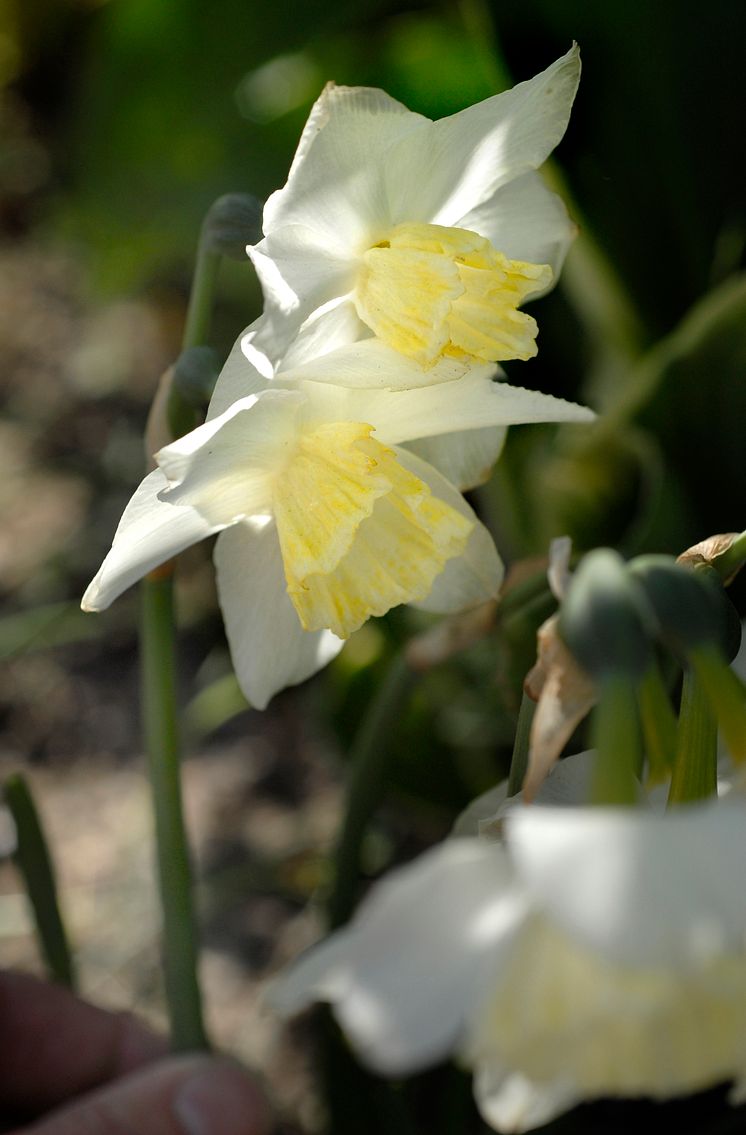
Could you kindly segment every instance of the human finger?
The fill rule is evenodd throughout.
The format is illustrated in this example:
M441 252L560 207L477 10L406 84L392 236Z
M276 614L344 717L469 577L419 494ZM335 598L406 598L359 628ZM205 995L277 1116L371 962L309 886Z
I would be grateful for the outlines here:
M79 999L65 989L22 973L6 971L0 973L0 1096L6 1111L37 1114L108 1081L118 1078L159 1057L165 1052L165 1041L149 1031L130 1014L99 1009Z
M130 1135L268 1135L270 1126L268 1110L260 1090L254 1081L235 1064L220 1058L204 1056L172 1057L157 1062L84 1096L54 1112L27 1128L17 1130L14 1135Z

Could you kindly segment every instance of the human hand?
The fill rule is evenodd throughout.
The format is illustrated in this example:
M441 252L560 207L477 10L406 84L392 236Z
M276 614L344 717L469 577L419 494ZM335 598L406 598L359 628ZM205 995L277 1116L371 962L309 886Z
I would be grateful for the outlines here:
M240 1068L223 1058L205 1055L167 1056L165 1042L151 1033L128 1014L106 1012L81 1001L65 990L20 973L0 972L0 1129L19 1135L253 1135L268 1135L270 1123L266 1104L258 1087Z

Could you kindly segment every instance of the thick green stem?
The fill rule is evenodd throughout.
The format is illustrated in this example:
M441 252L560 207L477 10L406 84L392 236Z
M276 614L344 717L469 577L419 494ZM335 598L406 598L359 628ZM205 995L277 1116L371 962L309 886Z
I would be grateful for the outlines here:
M521 701L509 774L507 796L512 797L521 791L528 766L530 734L536 707L536 703L524 692Z
M56 981L71 988L75 987L74 968L67 936L58 901L54 866L37 809L27 783L20 773L8 777L4 787L4 796L15 825L17 842L14 859L23 877L34 916L39 943L50 975Z
M179 1052L206 1049L208 1044L203 1022L201 998L197 975L197 942L189 855L183 817L180 778L179 738L176 703L175 639L171 575L158 578L155 573L142 584L142 712L154 807L158 869L163 920L165 983L173 1049Z
M733 761L739 764L746 762L746 688L736 673L729 667L717 648L711 644L703 644L689 652L689 659L711 708Z
M637 803L636 778L640 772L642 754L634 683L629 676L619 673L605 675L600 682L600 697L593 714L593 738L596 754L591 793L593 804L629 805Z
M704 799L715 794L717 789L717 725L701 682L694 669L688 669L684 676L680 709L677 750L668 800L669 806Z
M386 771L392 752L390 739L395 722L417 678L401 653L393 659L385 679L374 696L361 723L350 753L350 774L345 815L339 839L333 856L334 882L328 905L328 921L331 929L335 929L347 921L354 909L359 878L361 849L369 821L382 796Z
M217 276L221 258L219 254L210 248L204 237L200 239L183 335L182 350L204 345L208 341Z
M158 867L163 918L165 982L173 1048L176 1052L209 1048L204 1026L197 966L198 949L189 852L183 816L180 775L180 754L176 691L175 634L172 564L167 564L147 576L142 585L141 651L142 655L142 713L154 808ZM207 343L220 255L212 248L208 232L209 213L201 231L182 343L182 351ZM167 410L174 437L194 426L193 410L172 385Z
M648 785L652 786L664 782L669 775L675 761L677 741L677 719L662 680L658 663L654 660L645 673L639 686L640 713L648 765Z

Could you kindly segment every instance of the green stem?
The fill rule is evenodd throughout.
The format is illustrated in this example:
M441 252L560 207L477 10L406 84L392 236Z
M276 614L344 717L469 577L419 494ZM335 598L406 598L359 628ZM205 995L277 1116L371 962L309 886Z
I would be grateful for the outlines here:
M180 752L177 716L175 642L172 564L166 564L143 580L141 636L142 668L142 713L153 798L160 891L163 916L165 981L173 1050L177 1051L208 1049L197 970L198 949L189 852L183 816L180 776ZM204 345L208 339L220 256L209 243L209 212L201 230L181 349ZM172 385L167 410L174 437L194 425L193 410Z
M746 689L742 681L713 644L703 644L689 652L689 659L714 714L726 745L734 762L742 765L746 760Z
M191 873L181 797L179 743L176 696L175 636L171 575L157 577L154 572L142 584L142 712L154 807L158 869L163 920L165 983L173 1050L180 1052L209 1048L204 1026L197 970L197 949Z
M328 922L332 930L347 922L354 908L359 878L361 849L370 818L378 804L383 791L385 775L392 752L390 741L392 727L417 679L416 673L408 667L404 657L400 652L392 661L387 674L367 710L353 743L350 755L350 778L347 793L346 810L340 835L333 857L334 881L328 904Z
M685 671L680 709L677 750L668 800L669 806L704 799L715 794L717 789L717 725L698 675L693 668Z
M206 232L207 218L198 245L195 267L182 340L182 351L206 344L209 338L214 296L221 256L210 247ZM169 392L167 411L169 426L173 437L179 437L194 428L197 423L194 409L181 394L176 384L172 384Z
M599 701L593 712L593 746L597 753L592 780L591 799L594 804L628 805L637 803L636 778L639 774L642 758L635 688L632 679L623 673L606 674L601 680Z
M677 720L667 692L665 688L657 661L653 661L641 680L638 690L640 705L640 711L646 755L648 759L648 785L653 786L667 780L675 761L677 741Z
M536 709L536 704L524 691L522 698L518 718L515 738L509 773L507 793L508 798L520 793L528 766L529 747L531 727Z
M13 774L4 784L4 796L15 825L17 842L14 859L23 877L35 920L38 939L50 975L55 981L72 989L75 985L74 968L67 936L58 901L54 866L37 809L25 778L20 774Z
M219 254L210 248L203 235L199 242L195 267L183 335L182 351L195 346L201 346L208 342L217 276L221 258Z

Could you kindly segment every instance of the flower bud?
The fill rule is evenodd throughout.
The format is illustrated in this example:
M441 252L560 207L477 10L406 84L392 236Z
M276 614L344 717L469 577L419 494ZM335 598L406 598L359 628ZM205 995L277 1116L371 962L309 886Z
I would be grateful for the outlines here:
M181 398L190 406L198 409L204 407L211 397L220 368L220 361L216 351L206 346L194 346L183 351L174 365L173 387Z
M623 675L638 681L647 670L652 654L651 642L655 631L653 617L643 595L633 582L621 557L610 549L596 549L583 559L573 577L560 611L559 632L578 662L593 678L601 679L613 675Z
M262 204L250 194L232 193L219 197L210 208L203 223L202 238L209 250L229 259L243 261L247 259L246 246L256 244L262 237Z
M736 611L726 594L717 572L713 568L701 567L695 571L673 561L670 557L662 555L639 556L629 564L629 569L635 580L641 585L658 622L660 635L667 646L682 654L703 645L716 645L730 661L739 649L741 633L740 622Z

